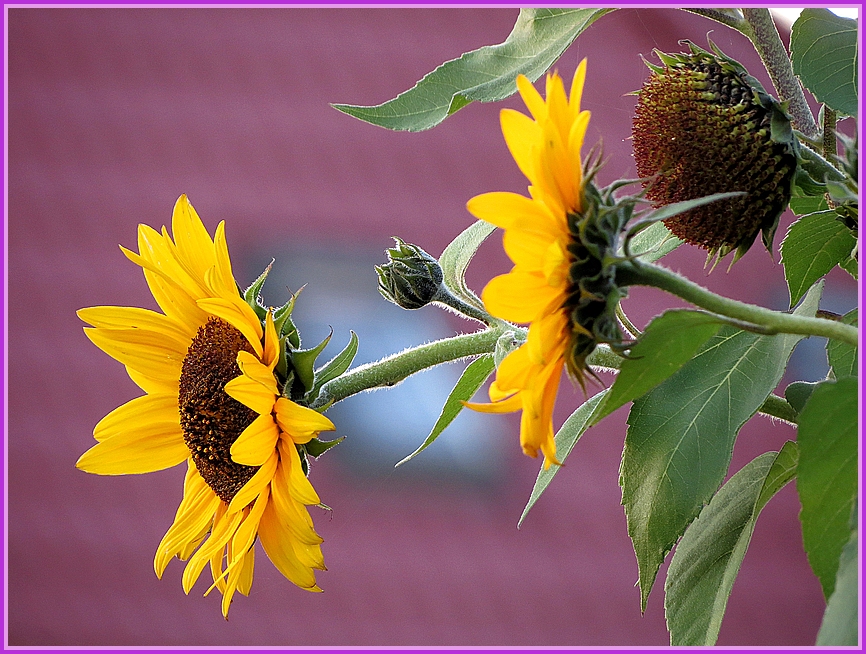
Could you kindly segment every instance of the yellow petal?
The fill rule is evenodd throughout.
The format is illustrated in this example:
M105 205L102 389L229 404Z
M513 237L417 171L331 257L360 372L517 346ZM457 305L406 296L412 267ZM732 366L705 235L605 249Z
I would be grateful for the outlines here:
M86 335L96 346L123 364L155 380L168 383L179 379L183 360L186 355L186 350L180 348L177 343L156 332L140 329L116 329L84 328Z
M288 579L301 588L313 591L321 591L316 584L315 575L312 569L300 563L292 546L292 534L280 521L275 511L273 503L269 503L265 510L259 525L259 538L266 553L277 569Z
M183 439L183 435L179 425L156 423L144 428L118 433L101 441L84 453L76 463L76 467L87 472L104 475L138 474L152 472L172 467L184 461L189 455L189 451Z
M167 338L172 339L177 343L180 349L187 349L194 334L183 325L172 318L156 312L136 307L99 306L80 309L76 312L79 318L95 327L118 329L143 329L161 334Z
M528 381L533 372L533 364L529 357L529 349L525 343L517 349L509 353L501 362L497 370L496 378L490 390L491 399L496 400L523 390L528 386Z
M260 384L270 392L275 395L279 394L275 376L272 368L263 364L259 359L249 352L243 351L239 351L237 358L237 364L244 376Z
M570 127L571 121L570 109L562 78L556 73L548 74L546 82L546 102L548 113L549 122L553 124L561 139L565 139L568 133Z
M282 430L290 436L295 443L300 444L305 443L322 431L333 431L335 427L331 420L319 413L309 408L301 406L281 396L276 402L274 408L277 422Z
M125 366L126 371L132 381L148 394L172 394L176 397L178 393L179 385L179 379L164 379L160 380L154 379L134 370L128 366Z
M524 102L535 120L540 122L546 119L547 115L547 108L544 100L527 77L521 74L516 79L516 85L519 93Z
M260 414L270 416L274 406L275 399L276 395L260 383L244 375L241 375L225 384L224 390L231 397Z
M582 59L575 71L572 82L570 91L569 104L574 118L580 112L580 108L586 72L587 60Z
M237 590L243 595L248 596L250 592L253 579L255 556L255 548L251 547L246 554L243 563L242 569L239 575Z
M513 395L510 397L489 403L462 402L464 406L473 410L484 413L491 413L495 414L504 413L508 413L520 410L523 406L519 395Z
M271 485L271 501L274 505L277 517L281 522L292 534L294 539L306 544L318 544L324 541L315 531L312 520L305 506L293 498L290 492L290 484L289 469L287 465L279 464Z
M306 505L313 505L321 503L319 497L312 485L304 474L298 452L294 444L283 439L278 442L281 464L288 470L289 490L292 497L299 502Z
M159 544L154 560L154 567L157 577L161 578L164 571L171 559L176 556L182 556L190 545L198 545L205 530L209 529L215 512L220 500L199 475L194 465L190 461L184 485L184 494L173 523Z
M550 239L546 235L535 233L528 233L513 229L506 231L503 237L503 246L511 261L525 271L530 272L543 273L546 255L551 245Z
M500 122L504 138L511 154L523 174L533 183L535 178L535 166L533 152L540 147L542 133L539 125L530 118L517 111L509 109L503 109L500 113Z
M562 289L551 287L542 275L535 273L526 273L516 269L509 273L495 277L487 285L482 293L482 298L486 308L493 315L513 322L526 323L533 321L551 302L562 294Z
M268 310L265 323L264 345L262 361L272 372L278 362L280 353L279 338L276 332L273 315L273 311Z
M581 152L586 132L590 118L590 112L582 111L572 125L568 138L568 150L571 163L572 183L577 201L575 207L577 211L583 211L583 176Z
M262 466L275 452L276 444L280 436L280 431L271 414L267 413L257 417L241 434L231 447L230 452L233 461L242 465L253 466Z
M273 447L269 456L264 462L254 475L240 490L233 498L228 508L229 512L237 511L243 509L264 492L264 491L273 481L280 460L275 446Z
M219 297L229 298L238 295L238 289L234 278L225 235L225 224L222 220L218 226L214 238L215 265L211 270L213 271L212 276L211 290Z
M189 271L194 279L203 280L206 271L216 265L216 259L213 242L194 208L189 201L186 195L181 195L176 202L172 217L172 233L179 256L180 263Z
M102 441L113 436L126 432L145 430L160 433L172 429L180 430L178 403L176 394L149 394L131 400L112 411L97 423L93 431L94 438L98 441Z
M260 321L251 307L239 297L230 299L216 298L205 298L197 300L198 306L209 313L223 319L236 328L246 337L259 357L263 354L262 341L263 332Z
M216 552L222 551L237 529L243 516L243 512L226 513L227 503L221 502L215 513L211 534L190 559L185 568L182 577L182 585L185 593L189 593L205 566Z
M467 210L475 217L507 230L514 226L514 221L521 217L527 217L527 224L536 221L543 222L549 220L543 208L529 198L510 192L491 192L475 196L467 202Z

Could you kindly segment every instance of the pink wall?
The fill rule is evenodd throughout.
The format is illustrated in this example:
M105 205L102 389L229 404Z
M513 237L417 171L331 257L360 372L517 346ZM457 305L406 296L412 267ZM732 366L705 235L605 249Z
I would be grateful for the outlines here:
M414 478L411 465L375 478L355 476L336 455L315 463L312 481L333 513L314 512L329 571L319 575L324 594L310 595L289 584L261 555L251 597L237 597L227 623L219 615L218 595L203 599L204 578L187 598L180 587L181 563L173 562L161 582L152 574L152 556L181 498L181 468L143 476L95 477L75 470L74 462L92 443L92 427L105 413L138 393L120 365L91 346L74 311L102 303L154 307L139 270L123 257L116 244L134 247L136 224L165 225L178 194L187 192L210 230L224 219L240 283L246 284L286 242L303 248L321 239L382 251L396 234L436 254L472 220L463 205L478 192L526 188L498 132L498 110L519 102L469 106L429 133L390 133L331 110L329 102L372 104L391 98L446 59L506 38L518 10L10 9L9 14L9 238L8 635L10 645L666 645L661 585L641 617L635 565L616 482L627 414L623 409L587 434L519 532L515 527L539 467L517 451L517 422L498 423L502 462L496 479L481 486ZM719 45L755 70L755 52L724 27L674 10L624 10L604 18L567 51L557 67L568 74L583 56L590 60L584 103L593 112L588 141L602 138L610 161L601 179L634 174L628 138L634 98L623 94L640 87L653 46L677 52L679 37L703 44L708 31ZM720 644L809 645L817 633L824 600L800 546L796 494L790 486L765 509L731 599ZM681 250L669 262L713 289L781 309L787 299L781 270L758 246L729 272L703 273L704 253ZM735 451L735 469L794 435L787 427L758 418L744 429ZM509 265L494 237L470 269L469 282L476 290ZM636 290L629 302L636 321L644 324L670 301L659 294ZM556 420L562 421L582 398L564 385ZM425 436L412 434L403 452L386 454L397 461ZM373 274L368 293L377 296Z

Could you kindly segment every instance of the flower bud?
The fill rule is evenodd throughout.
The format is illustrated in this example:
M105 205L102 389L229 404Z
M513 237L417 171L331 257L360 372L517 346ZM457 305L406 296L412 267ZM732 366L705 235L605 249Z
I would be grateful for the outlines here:
M721 258L736 249L735 261L750 248L758 233L762 232L764 245L771 251L773 237L781 214L788 205L797 164L796 143L788 116L783 109L740 64L719 52L711 53L689 43L691 53L670 55L656 52L664 66L648 65L653 73L640 91L633 126L634 155L638 173L647 189L646 197L659 206L724 192L743 191L746 195L696 208L666 220L665 224L676 236Z
M396 247L387 249L388 263L375 267L379 278L378 283L380 293L388 300L405 309L418 309L433 301L439 292L443 281L443 272L437 260L418 246L406 243L394 236Z

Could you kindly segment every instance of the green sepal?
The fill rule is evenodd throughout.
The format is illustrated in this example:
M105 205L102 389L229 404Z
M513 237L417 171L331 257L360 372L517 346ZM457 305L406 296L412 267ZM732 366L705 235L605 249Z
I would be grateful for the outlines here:
M314 438L309 441L303 446L307 455L317 458L322 454L343 441L347 437L343 436L336 439L328 441L324 441Z
M785 388L784 394L785 398L798 414L805 405L810 396L817 386L819 382L794 381Z
M320 353L324 350L333 335L333 329L321 343L312 348L304 350L298 349L287 352L287 355L290 359L297 376L307 392L314 388L315 374L314 370L315 362Z
M303 289L303 287L291 296L288 302L274 311L274 323L277 334L280 338L286 337L293 348L296 349L300 347L300 337L298 331L291 318L291 316L296 300Z
M260 295L261 289L267 278L271 270L275 260L272 259L260 276L243 292L243 298L255 312L257 316L260 320L264 321L267 315L267 311L260 301L261 299Z
M343 374L351 365L357 353L359 342L356 332L350 330L350 340L346 347L338 354L320 368L314 372L314 383L308 395L308 402L312 403L317 397L322 386Z

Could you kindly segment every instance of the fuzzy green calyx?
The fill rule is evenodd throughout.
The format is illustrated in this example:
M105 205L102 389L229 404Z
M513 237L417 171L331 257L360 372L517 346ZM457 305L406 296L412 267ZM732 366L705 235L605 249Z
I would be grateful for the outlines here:
M740 64L717 51L713 54L689 43L689 54L667 54L656 52L664 66L649 65L652 74L640 91L633 126L634 155L638 174L643 179L647 198L659 206L721 192L742 191L747 195L696 208L664 221L668 228L679 238L709 251L709 256L719 259L736 250L734 262L749 249L760 231L765 247L770 251L780 215L787 208L797 167L797 145L787 113Z
M617 266L624 260L617 255L621 234L632 213L634 197L617 201L613 196L614 185L600 192L590 180L585 184L584 209L579 213L569 213L567 219L571 238L567 249L570 261L568 295L563 309L567 312L571 335L566 361L569 374L583 386L584 374L592 374L586 360L600 342L608 344L616 351L622 350L623 341L616 315L616 306L628 293L617 282Z
M405 242L394 236L396 247L387 249L388 263L375 267L378 277L378 287L381 294L388 300L405 309L417 309L425 306L438 297L444 278L439 262L420 247Z

